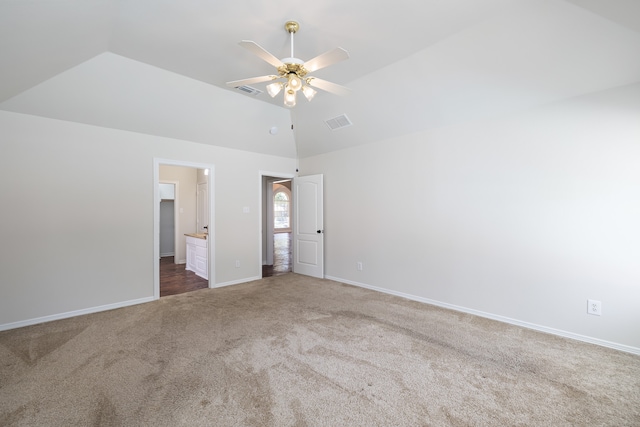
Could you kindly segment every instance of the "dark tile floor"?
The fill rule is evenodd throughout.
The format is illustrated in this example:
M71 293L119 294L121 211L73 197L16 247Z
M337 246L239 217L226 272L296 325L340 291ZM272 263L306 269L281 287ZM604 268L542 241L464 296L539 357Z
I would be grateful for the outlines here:
M208 287L208 281L198 276L194 272L185 270L185 264L175 264L173 256L168 257L162 257L160 260L160 297L178 294Z
M263 266L263 277L268 277L286 273L292 271L292 233L276 233L274 236L274 263L272 266L266 265Z

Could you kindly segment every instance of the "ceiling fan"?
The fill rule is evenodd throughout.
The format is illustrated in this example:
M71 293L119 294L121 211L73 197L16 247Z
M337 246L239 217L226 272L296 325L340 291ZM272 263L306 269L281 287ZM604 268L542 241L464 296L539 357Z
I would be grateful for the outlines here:
M284 105L293 108L296 104L296 93L301 90L309 102L316 94L314 87L334 94L343 95L350 93L348 88L308 75L313 72L349 58L348 52L339 47L324 53L306 62L294 57L294 35L299 29L299 24L294 21L287 21L284 27L291 37L291 57L279 59L253 41L243 40L239 44L276 68L278 75L269 75L227 82L228 86L236 88L241 86L275 80L267 86L267 91L271 97L275 97L280 91L284 90Z

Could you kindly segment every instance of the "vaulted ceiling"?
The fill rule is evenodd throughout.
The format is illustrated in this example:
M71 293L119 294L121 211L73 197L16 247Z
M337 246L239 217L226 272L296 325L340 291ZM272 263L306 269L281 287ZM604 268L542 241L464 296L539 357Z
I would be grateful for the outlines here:
M485 120L590 93L640 82L640 0L399 0L378 7L365 0L304 2L247 0L0 0L0 109L15 112L290 157L303 157L471 120ZM349 87L353 92L344 98L321 91L311 103L302 98L293 110L282 106L282 96L272 99L264 92L254 97L224 85L228 81L274 73L271 66L238 45L239 40L252 40L280 58L289 56L290 43L283 24L292 18L301 24L295 39L295 57L307 60L340 45L350 53L350 59L313 73L318 77ZM323 121L345 113L354 125L332 132ZM267 134L272 125L281 129L277 135ZM263 91L266 83L251 85Z

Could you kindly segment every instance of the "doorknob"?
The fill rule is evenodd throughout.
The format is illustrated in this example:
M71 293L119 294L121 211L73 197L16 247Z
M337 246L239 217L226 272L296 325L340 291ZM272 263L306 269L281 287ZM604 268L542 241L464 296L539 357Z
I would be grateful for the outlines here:
M323 233L323 230L317 230L318 235L319 234Z

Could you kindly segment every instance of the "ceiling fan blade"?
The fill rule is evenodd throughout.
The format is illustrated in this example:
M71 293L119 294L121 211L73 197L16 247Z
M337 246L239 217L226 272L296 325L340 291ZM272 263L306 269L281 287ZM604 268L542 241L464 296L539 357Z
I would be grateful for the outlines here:
M265 61L277 68L284 65L279 59L267 51L256 43L252 41L247 40L239 41L239 45L249 50L256 55Z
M278 76L272 75L267 75L263 76L245 79L227 82L226 85L230 87L237 87L245 85L249 85L257 83L274 80L278 78Z
M347 95L351 93L351 90L347 88L325 80L312 77L306 79L308 85L338 95Z
M322 68L329 66L341 61L349 58L348 52L342 48L339 47L324 53L304 63L304 68L310 73Z

